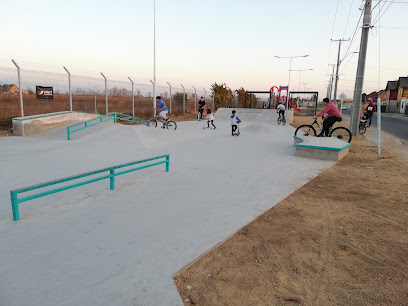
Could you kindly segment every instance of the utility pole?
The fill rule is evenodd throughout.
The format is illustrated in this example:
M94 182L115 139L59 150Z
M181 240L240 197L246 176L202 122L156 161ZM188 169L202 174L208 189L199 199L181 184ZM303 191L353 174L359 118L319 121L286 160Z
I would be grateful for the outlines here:
M366 0L364 8L364 14L362 30L358 65L356 75L355 85L353 97L353 104L351 116L350 129L353 136L356 136L358 132L359 122L359 117L361 105L362 94L362 90L364 79L365 66L367 49L368 37L369 31L371 24L371 8L372 0Z
M332 91L333 83L334 73L334 69L335 65L334 64L330 64L328 65L333 67L332 75L331 73L328 89L327 98L329 98L330 101L331 99Z
M333 41L339 41L338 57L337 61L336 74L335 82L334 97L333 99L335 104L337 103L337 89L339 74L340 57L340 53L341 45L342 41L348 41L351 39L345 40L346 39L342 39L338 40L330 40Z

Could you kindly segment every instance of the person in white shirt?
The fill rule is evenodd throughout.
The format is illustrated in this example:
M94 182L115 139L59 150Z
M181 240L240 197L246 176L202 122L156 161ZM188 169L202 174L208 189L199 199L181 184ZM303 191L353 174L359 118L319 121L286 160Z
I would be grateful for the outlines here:
M213 122L214 121L214 117L210 109L207 109L207 114L205 118L207 119L207 123L208 127L207 128L211 127L210 126L210 121L214 129L216 129L216 127Z
M279 113L279 117L281 117L281 114L282 116L285 121L285 109L286 109L284 104L282 103L280 103L277 107L277 112Z

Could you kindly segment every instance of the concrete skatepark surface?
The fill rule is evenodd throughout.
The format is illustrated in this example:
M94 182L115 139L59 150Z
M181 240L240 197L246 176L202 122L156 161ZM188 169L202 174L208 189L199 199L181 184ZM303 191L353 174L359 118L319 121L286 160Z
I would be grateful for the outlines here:
M333 163L294 156L293 134L295 129L290 126L278 126L276 122L277 115L274 110L263 110L256 114L238 109L237 114L242 120L240 137L232 137L229 119L231 109L219 109L215 117L216 130L202 129L207 121L179 122L176 131L149 128L144 126L109 125L71 141L66 141L66 128L62 127L29 137L0 138L0 165L2 172L0 179L0 261L0 305L184 305L171 278L173 274L283 199ZM118 177L115 190L111 191L107 180L87 185L20 204L20 221L13 222L9 194L10 190L162 154L170 154L170 172L166 173L162 165Z

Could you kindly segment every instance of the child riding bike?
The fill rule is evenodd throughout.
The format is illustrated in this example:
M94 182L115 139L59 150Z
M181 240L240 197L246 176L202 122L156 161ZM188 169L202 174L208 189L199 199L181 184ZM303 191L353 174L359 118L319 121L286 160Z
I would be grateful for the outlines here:
M168 111L168 110L165 103L161 98L162 97L158 96L156 98L156 106L157 104L156 110L158 111L158 115L162 121L163 125L162 128L165 128L166 121L168 121L167 115Z

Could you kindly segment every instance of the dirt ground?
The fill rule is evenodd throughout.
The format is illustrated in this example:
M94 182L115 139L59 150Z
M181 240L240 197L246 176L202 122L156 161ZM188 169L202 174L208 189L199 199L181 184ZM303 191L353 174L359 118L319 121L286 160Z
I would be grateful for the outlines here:
M278 204L175 275L174 280L185 305L394 305L408 305L408 158L402 151L408 152L407 146L391 137L383 137L382 154L377 156L376 144L359 135L353 138L349 154L339 162L325 171ZM295 117L294 126L313 121L306 117Z

